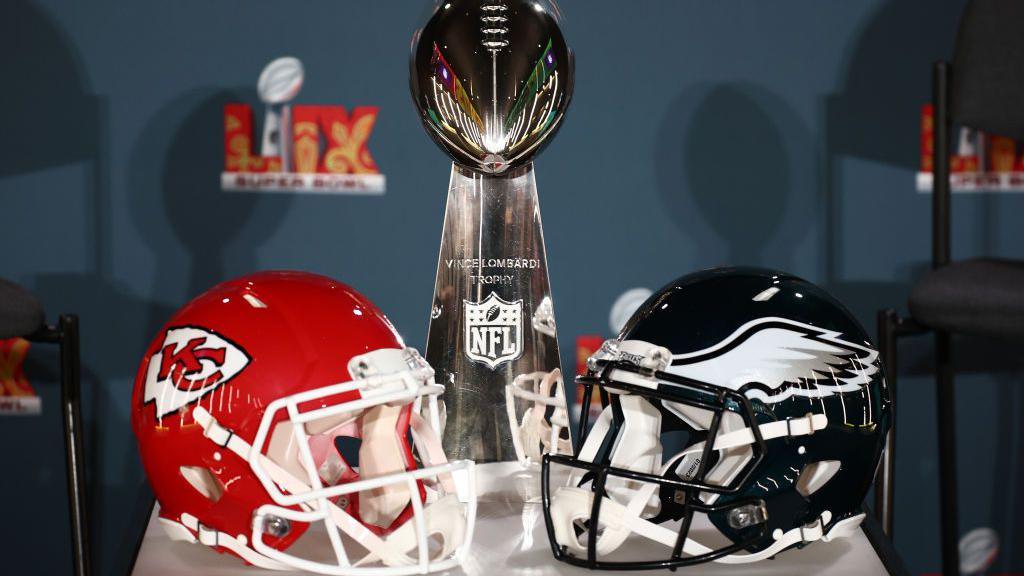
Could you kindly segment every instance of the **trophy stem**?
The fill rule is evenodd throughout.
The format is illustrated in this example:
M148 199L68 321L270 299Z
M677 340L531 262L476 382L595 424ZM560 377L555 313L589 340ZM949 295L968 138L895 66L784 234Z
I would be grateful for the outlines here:
M425 356L436 372L437 381L445 385L447 418L443 441L448 458L476 460L484 476L488 464L513 463L500 466L499 477L522 476L508 471L527 470L538 462L541 454L561 446L571 446L567 425L560 424L566 415L564 391L560 379L560 363L538 197L532 163L502 176L482 175L453 164Z

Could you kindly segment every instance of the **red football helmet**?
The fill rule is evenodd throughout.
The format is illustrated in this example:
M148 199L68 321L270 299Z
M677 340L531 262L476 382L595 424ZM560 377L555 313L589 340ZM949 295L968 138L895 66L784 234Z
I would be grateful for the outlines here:
M174 539L198 542L265 568L306 570L326 574L411 574L452 568L468 551L476 511L472 461L448 462L439 444L441 422L437 399L444 389L433 381L433 371L415 350L407 348L391 323L371 302L349 287L325 277L299 272L266 272L222 283L189 303L172 318L150 345L138 371L132 401L132 421L146 472L160 505L160 520ZM304 542L315 538L318 531L324 545L292 546L305 534ZM358 451L358 467L351 461ZM308 550L300 557L294 549Z

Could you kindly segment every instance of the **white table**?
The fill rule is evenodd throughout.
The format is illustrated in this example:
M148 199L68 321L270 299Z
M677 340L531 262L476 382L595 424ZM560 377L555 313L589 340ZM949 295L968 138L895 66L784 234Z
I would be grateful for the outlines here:
M471 557L460 570L452 571L451 576L600 576L603 572L592 572L555 561L550 550L539 504L520 506L481 502ZM876 526L870 522L852 537L828 543L817 542L802 550L792 550L781 554L775 559L745 566L706 564L681 569L676 573L681 575L822 576L862 576L885 575L903 576L906 572L884 538L879 536ZM172 542L157 523L155 507L136 557L132 576L250 576L275 573L248 566L233 556L219 554L198 544ZM669 556L660 546L656 551L659 558ZM700 528L695 521L694 531L699 535Z

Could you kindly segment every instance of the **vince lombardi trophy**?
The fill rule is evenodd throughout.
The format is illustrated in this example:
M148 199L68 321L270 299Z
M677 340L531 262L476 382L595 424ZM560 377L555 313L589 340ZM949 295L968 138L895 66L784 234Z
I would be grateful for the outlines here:
M414 38L411 62L411 91L426 131L453 161L425 356L446 388L447 421L443 446L451 459L475 459L483 497L539 499L538 465L544 453L571 453L572 448L536 185L532 160L559 129L573 92L574 58L559 29L557 6L546 0L442 0L431 18Z

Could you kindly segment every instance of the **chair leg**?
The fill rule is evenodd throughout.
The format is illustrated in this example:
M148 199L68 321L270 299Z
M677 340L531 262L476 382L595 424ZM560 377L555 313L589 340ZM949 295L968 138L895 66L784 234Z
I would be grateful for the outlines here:
M90 560L88 530L87 495L85 479L80 392L80 358L78 320L76 316L65 315L60 318L58 327L60 350L61 374L61 400L64 426L68 490L70 513L74 571L77 576L90 576Z
M939 454L939 468L942 562L943 576L958 576L960 568L958 544L959 534L955 441L955 400L954 373L952 363L951 337L949 333L940 332L936 334L936 364Z
M896 452L896 423L898 364L897 339L901 320L895 310L879 310L878 317L878 342L882 361L886 371L886 383L889 393L891 421L880 470L876 476L875 487L875 512L885 535L892 541L894 537L895 456Z

